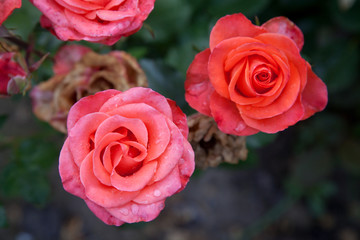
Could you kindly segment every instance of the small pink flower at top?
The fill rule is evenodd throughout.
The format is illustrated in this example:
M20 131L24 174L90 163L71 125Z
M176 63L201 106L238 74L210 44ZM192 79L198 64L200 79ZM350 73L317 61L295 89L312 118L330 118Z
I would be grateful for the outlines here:
M295 24L285 17L277 17L272 19L260 26L253 25L242 13L225 16L218 20L210 34L210 47L196 55L187 72L187 78L185 83L186 99L191 106L203 114L213 117L222 131L229 134L240 135L251 135L258 132L275 133L311 116L316 112L323 110L327 103L327 88L320 78L313 72L309 63L302 58L300 54L304 41L302 32Z
M187 139L188 131L186 116L174 102L148 88L136 87L123 92L115 90L107 90L80 99L70 110L67 123L68 135L60 154L59 163L60 176L65 190L83 199L96 216L107 224L120 226L124 223L132 223L142 221L150 221L157 217L162 209L166 198L182 190L187 183L194 170L194 153Z
M13 11L16 8L20 8L21 6L21 0L0 0L0 26L4 22Z
M81 0L30 0L43 14L40 21L42 27L48 29L61 40L65 41L72 40L83 40L111 45L117 42L121 37L128 36L138 31L142 26L143 22L148 16L153 9L155 0L101 0L103 1L91 0L87 1Z

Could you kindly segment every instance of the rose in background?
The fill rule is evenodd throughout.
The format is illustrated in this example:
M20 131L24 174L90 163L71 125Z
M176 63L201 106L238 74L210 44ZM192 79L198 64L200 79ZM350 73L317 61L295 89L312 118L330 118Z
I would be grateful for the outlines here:
M83 40L111 45L118 41L121 37L128 36L138 31L142 26L143 22L148 16L153 9L155 0L119 0L89 1L79 0L75 1L59 0L30 0L43 14L40 20L42 27L48 29L61 40L65 41L72 40Z
M240 135L250 135L259 132L274 133L281 131L294 124L309 117L315 113L324 109L327 103L327 88L320 78L312 71L310 64L301 57L300 52L304 43L302 31L293 23L285 17L274 18L260 26L255 26L242 14L232 14L218 20L211 32L209 48L197 54L187 72L187 78L185 83L186 99L190 105L201 113L213 117L222 131L229 134Z
M15 94L23 93L30 87L30 83L28 75L28 71L24 60L21 55L17 50L17 49L12 46L8 45L4 42L0 40L0 96L9 96Z
M1 0L0 3L0 26L4 22L13 11L14 9L22 7L21 6L21 0Z
M59 161L59 169L64 188L69 192L83 199L94 214L107 224L119 226L125 222L130 223L153 220L164 207L164 202L166 198L182 190L187 183L194 170L194 153L187 139L188 131L186 116L174 102L147 88L136 87L124 92L113 90L106 90L81 99L71 108L68 118L68 136L61 151Z
M36 116L40 119L48 122L56 129L66 134L66 119L69 110L74 103L83 97L107 89L115 89L123 91L136 86L147 86L146 76L135 59L130 55L122 51L113 51L104 55L97 54L90 49L79 45L66 45L57 52L53 69L55 75L50 79L35 86L31 92L31 96L33 104L33 110Z

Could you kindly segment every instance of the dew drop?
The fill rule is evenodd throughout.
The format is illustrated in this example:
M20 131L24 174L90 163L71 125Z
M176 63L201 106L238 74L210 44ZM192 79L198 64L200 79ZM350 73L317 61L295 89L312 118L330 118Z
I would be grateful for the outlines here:
M126 217L129 213L128 209L124 208L123 208L119 210L121 214L125 215Z
M131 206L131 210L133 214L137 214L139 210L139 209L138 205L134 204Z
M155 197L159 197L161 195L161 191L157 190L155 190L154 193L153 193Z
M238 123L238 124L234 130L237 132L241 132L245 127L246 126L242 123Z

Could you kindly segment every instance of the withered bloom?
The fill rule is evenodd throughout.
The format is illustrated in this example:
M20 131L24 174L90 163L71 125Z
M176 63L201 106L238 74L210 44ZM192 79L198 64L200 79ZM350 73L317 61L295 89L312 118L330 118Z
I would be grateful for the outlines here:
M90 49L79 45L68 45L61 48L55 57L55 63L53 68L55 75L48 80L39 84L32 90L31 95L33 102L33 110L36 116L40 119L48 122L56 129L64 133L67 132L66 125L66 121L69 110L73 104L83 97L108 89L116 89L122 91L138 86L146 87L147 83L146 76L134 57L122 51L113 51L104 55L97 54Z
M213 118L200 114L195 114L188 117L189 135L188 139L194 149L195 155L195 161L196 167L203 169L210 167L215 167L224 162L232 164L238 164L239 159L243 160L247 159L246 136L237 136L225 134L217 128L217 125Z

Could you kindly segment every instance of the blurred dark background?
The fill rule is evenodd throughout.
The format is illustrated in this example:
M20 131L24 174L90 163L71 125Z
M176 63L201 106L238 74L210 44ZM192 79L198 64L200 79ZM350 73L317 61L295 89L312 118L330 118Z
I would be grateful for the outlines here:
M249 153L248 159L236 165L225 165L205 170L197 170L184 191L168 199L165 208L156 220L148 223L126 224L120 227L107 226L95 217L82 200L69 194L63 190L57 171L57 159L65 136L55 131L47 124L35 119L32 113L29 96L16 96L0 100L0 239L32 240L39 239L161 239L167 240L206 239L313 240L360 240L360 83L359 78L360 0L156 0L155 8L142 30L110 47L82 42L77 43L88 46L99 52L106 52L116 49L128 51L138 59L147 74L151 87L164 95L177 101L184 111L190 115L193 111L185 104L183 86L186 70L196 53L208 47L209 32L219 18L227 14L241 12L254 22L257 16L261 24L274 16L286 16L298 25L305 35L305 42L302 55L312 66L314 71L328 85L329 103L325 110L302 122L278 134L258 134L247 138ZM50 52L52 57L63 43L41 28L37 20L41 14L27 1L23 1L23 7L14 11L4 25L24 40L34 44L35 48L43 52ZM52 77L51 62L49 58L32 77L33 85Z

